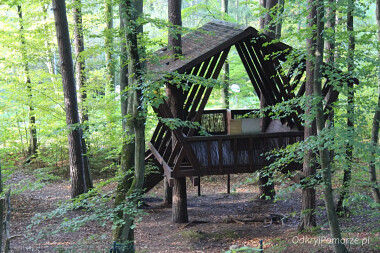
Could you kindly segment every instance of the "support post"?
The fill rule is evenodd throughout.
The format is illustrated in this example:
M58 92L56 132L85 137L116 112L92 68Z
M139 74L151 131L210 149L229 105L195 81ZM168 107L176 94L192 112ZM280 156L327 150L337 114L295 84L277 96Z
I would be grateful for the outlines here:
M230 174L228 174L227 177L227 194L230 194Z

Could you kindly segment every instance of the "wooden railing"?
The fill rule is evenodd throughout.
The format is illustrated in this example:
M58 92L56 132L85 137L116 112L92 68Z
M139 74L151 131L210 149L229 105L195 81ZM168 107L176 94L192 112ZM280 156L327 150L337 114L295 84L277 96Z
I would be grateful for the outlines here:
M198 161L199 166L198 171L199 176L207 175L228 174L254 172L270 164L272 160L267 160L264 154L275 149L283 148L290 144L295 143L303 139L303 132L285 132L281 133L246 135L232 135L202 136L189 137L185 139L190 145L194 154ZM184 176L194 176L194 170L191 168L182 167L177 171L173 171L173 177Z

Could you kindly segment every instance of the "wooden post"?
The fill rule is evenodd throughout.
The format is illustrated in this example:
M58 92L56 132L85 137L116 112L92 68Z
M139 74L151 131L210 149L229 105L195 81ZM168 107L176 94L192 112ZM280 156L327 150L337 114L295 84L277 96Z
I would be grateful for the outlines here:
M199 178L198 181L199 179L198 184L198 196L201 196L201 182L200 184L201 180L199 176Z
M227 194L230 194L230 174L228 174L227 177Z

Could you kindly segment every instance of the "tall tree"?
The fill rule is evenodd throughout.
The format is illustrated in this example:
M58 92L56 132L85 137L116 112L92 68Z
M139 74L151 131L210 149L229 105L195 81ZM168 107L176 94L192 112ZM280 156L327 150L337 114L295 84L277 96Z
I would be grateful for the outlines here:
M74 198L81 194L86 192L87 188L84 176L84 171L82 151L82 141L80 125L75 80L73 70L73 65L69 33L66 11L65 1L59 0L52 0L58 46L60 58L61 71L66 115L66 122L68 126L68 142L70 166L71 188L71 197Z
M132 185L133 180L133 176L131 172L134 165L134 160L135 150L134 141L130 138L134 136L133 122L127 119L132 113L132 106L133 98L128 86L128 58L126 38L126 28L124 24L128 24L127 21L128 15L125 3L121 2L119 5L120 27L121 35L120 52L120 97L122 121L123 138L121 156L121 162L120 171L122 178L117 187L115 199L115 208L123 205L125 200ZM117 241L121 238L121 234L123 226L117 225L114 231L114 240ZM118 211L117 214L118 219L123 219L124 211Z
M74 5L73 11L74 23L74 43L76 58L76 63L75 67L76 75L76 81L79 87L79 100L81 101L80 116L80 121L84 126L83 131L86 132L89 130L87 125L89 118L86 103L87 96L86 85L85 60L83 55L84 49L85 51L84 44L83 26L82 19L82 4L81 0L75 0ZM83 163L84 165L84 174L87 187L89 189L93 188L92 178L90 172L90 166L87 149L86 141L82 134Z
M141 192L144 180L145 168L145 113L144 109L142 87L143 83L142 80L144 73L144 64L141 60L143 57L138 42L138 36L141 36L143 31L142 26L138 21L143 11L143 0L126 0L122 2L125 13L123 20L123 24L125 27L126 46L128 58L128 84L133 87L132 99L133 99L131 111L131 119L133 123L135 151L134 154L134 177L130 188L127 193L127 198L123 200L125 205L131 200L136 207L139 199L133 196ZM135 218L128 212L124 212L123 216L124 222L121 226L119 236L116 241L121 243L130 245L129 249L125 252L134 252L133 242L134 238L134 231L132 227Z
M30 137L29 144L28 153L30 157L28 161L37 154L37 135L36 122L35 111L33 105L33 98L32 87L29 70L28 58L26 46L26 41L24 33L25 33L24 28L24 23L22 9L21 5L17 6L18 11L19 23L20 29L19 27L19 32L21 44L21 50L23 67L25 74L25 83L29 98L28 100L29 116L29 128L28 126L29 134L29 139Z
M225 107L228 108L230 107L229 100L229 75L230 71L229 70L229 66L228 59L226 59L226 61L223 66L223 85L224 85L222 94ZM226 13L227 15L229 11L228 8L228 0L221 0L221 7L222 17L223 19Z
M299 228L301 230L310 230L311 228L316 226L316 219L315 210L316 206L315 199L316 193L314 185L312 183L316 173L316 167L312 150L307 150L304 155L303 170L303 176L304 176L302 192L301 222ZM308 0L308 27L310 34L306 41L309 58L308 56L306 60L306 76L305 95L309 97L313 96L314 68L312 55L313 57L315 55L316 31L314 28L317 23L316 14L316 7L313 0ZM315 120L311 116L313 111L312 104L308 103L306 106L305 113L309 116L304 127L304 139L306 140L311 136L315 135L316 131Z
M353 13L355 4L355 0L349 0L347 8L347 30L349 37L348 43L347 62L347 70L349 75L352 76L353 75L354 65L355 38L354 33L354 24ZM353 146L350 142L346 146L346 155L347 165L344 170L343 180L342 185L342 191L340 195L336 210L339 212L344 212L348 210L344 205L344 201L348 194L350 184L351 176L352 165L353 151ZM354 84L352 80L349 80L347 85L348 90L347 103L347 126L349 134L352 138L354 135L354 91L353 86Z
M273 39L275 39L276 27L273 21L273 14L276 8L275 7L279 1L276 0L261 0L260 3L266 10L265 16L260 18L260 28L264 33L266 35ZM259 179L259 195L261 199L266 199L268 198L272 200L274 199L275 193L274 183L270 181L271 176L263 175L260 172ZM260 125L262 133L263 131L264 133L269 123L270 119L266 114L261 120ZM259 94L260 98L260 110L264 109L267 105L263 94Z
M112 51L113 53L113 0L105 0L105 17L106 21L105 38L105 48L106 52L105 57L106 66L107 78L107 83L110 91L114 91L115 81L115 68L113 60Z
M380 196L379 185L377 181L376 172L376 150L378 147L379 134L380 112L380 66L378 66L378 101L377 105L373 119L372 128L371 139L372 149L370 159L369 167L370 177L370 181L372 185L372 191L373 197L375 202L380 204ZM376 20L378 28L377 29L377 36L378 44L380 44L380 0L376 0ZM378 60L380 63L380 49L378 52Z
M182 25L181 10L181 6L182 0L168 0L168 19L169 23L175 29L169 30L168 43L168 47L173 57L178 58L182 55L181 33L180 29ZM188 222L187 204L186 181L185 176L180 178L174 178L173 192L172 215L172 222L179 223ZM168 84L167 86L168 102L169 105L174 117L181 119L183 119L183 102L185 98L182 88L178 88L174 85ZM174 149L177 139L173 134L172 139L172 144Z
M275 26L276 26L275 31L275 39L280 39L281 37L282 26L283 18L282 18L284 10L285 0L278 0L277 15L277 20Z
M323 138L323 131L325 127L325 122L323 110L322 95L322 77L323 79L322 71L324 44L323 31L324 33L324 5L323 0L318 0L313 2L316 4L317 16L316 46L314 66L314 78L313 89L314 95L317 100L316 107L316 118L317 134L319 138ZM331 167L328 148L320 141L318 145L319 153L319 157L323 178L324 198L331 236L335 239L333 242L335 253L344 253L348 251L342 242L342 239L339 224L338 216L335 210L332 190Z

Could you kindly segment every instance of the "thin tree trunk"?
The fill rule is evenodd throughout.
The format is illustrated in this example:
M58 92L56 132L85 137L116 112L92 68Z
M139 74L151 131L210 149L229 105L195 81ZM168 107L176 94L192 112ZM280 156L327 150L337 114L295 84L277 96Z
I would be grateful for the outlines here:
M85 62L83 54L84 50L84 40L83 31L82 14L81 9L82 5L81 0L75 0L74 5L73 11L74 21L74 43L76 58L76 64L75 68L76 74L76 81L79 87L79 101L81 102L81 106L79 111L80 115L80 123L86 125L83 127L83 131L85 134L89 130L87 125L89 118L86 103L87 96L86 85ZM84 174L87 187L89 189L93 188L93 185L90 170L89 158L88 158L86 141L82 134L83 163L84 165Z
M226 59L226 61L223 66L223 84L224 84L222 93L223 101L224 104L227 109L230 108L229 99L229 66L228 59ZM228 9L228 0L221 0L221 6L222 18L224 18L224 14L228 14L229 10Z
M272 14L275 8L274 7L278 4L277 0L266 0L262 2L265 3L266 12L265 17L263 24L260 19L260 25L263 25L263 27L259 27L264 31L264 34L274 39L275 37L276 27L272 20ZM261 199L268 199L273 200L275 196L275 191L274 182L269 182L273 176L265 176L260 173L259 176L259 195ZM265 131L270 122L270 118L266 115L261 119L260 126L262 132L266 132ZM263 110L267 105L267 104L263 95L264 94L260 94L260 109Z
M376 175L376 150L378 147L379 132L380 112L380 67L379 65L378 74L378 101L373 120L371 138L372 149L371 154L371 159L369 165L370 181L372 185L372 191L373 197L375 202L380 204L380 193ZM376 0L376 19L378 27L377 34L378 43L380 43L380 0ZM380 62L380 49L378 52L378 58Z
M131 107L133 126L135 139L134 172L134 178L131 186L126 195L127 199L132 194L138 194L132 200L135 206L138 204L138 196L141 192L144 181L145 169L145 114L143 102L142 85L142 80L144 68L144 64L140 60L140 54L138 44L137 37L142 34L142 25L137 24L139 16L143 13L143 0L125 0L123 3L127 15L123 19L123 25L125 25L128 60L128 84L134 87L132 109ZM121 243L128 244L131 248L126 252L134 252L133 242L134 236L134 231L132 227L135 218L129 213L124 213L123 218L125 223L121 225L119 236L116 241ZM123 200L128 202L128 199Z
M320 163L323 176L324 190L324 198L331 235L334 239L333 244L335 253L339 253L348 252L342 241L338 217L335 210L333 196L330 161L328 149L324 145L323 143L319 142ZM317 0L315 4L317 5L317 32L316 37L317 39L315 56L314 75L314 94L318 101L316 109L316 121L318 137L323 137L322 132L325 126L325 122L323 112L322 95L322 71L324 42L323 35L324 25L323 18L324 14L323 5L323 0Z
M259 24L261 31L263 31L265 27L265 18L266 14L264 12L261 16L260 14ZM266 7L266 0L259 0L259 3L262 8L263 11Z
M265 21L264 23L265 27L264 34L265 34L272 38L275 38L276 28L276 24L273 20L273 13L277 13L277 10L278 0L266 0L266 6L265 6L267 10L265 17Z
M284 10L284 8L285 0L278 0L277 18L276 26L275 31L275 39L279 39L281 38L282 26L283 19L282 17Z
M4 204L5 200L2 196L0 199L0 251L1 251L3 243L3 238L4 220ZM2 172L1 165L0 163L0 194L4 193L3 192L2 176Z
M236 0L236 22L239 23L239 0Z
M336 0L329 0L329 4L327 10L327 18L326 27L329 32L327 36L326 37L325 47L326 51L326 56L325 65L327 69L327 72L333 73L335 69L335 45L336 41L335 38L336 4ZM327 115L326 127L333 127L334 125L334 110L330 110L328 117ZM334 152L332 149L330 152L330 156L334 158Z
M105 39L105 51L106 49L105 57L106 67L107 79L107 83L110 91L113 92L115 88L115 68L112 57L113 47L113 35L112 31L113 27L113 0L105 0L105 16L106 20Z
M74 198L83 193L87 192L87 188L84 176L83 155L81 136L81 132L79 124L80 123L79 118L75 80L73 72L73 65L68 25L67 21L65 1L56 0L52 0L56 28L57 38L61 64L61 69L66 115L66 120L69 130L68 138L70 167L71 187L71 197Z
M23 17L21 4L17 6L18 11L19 21L20 28L19 29L21 44L21 49L23 66L25 74L25 82L28 93L29 99L28 103L29 113L29 125L28 129L29 135L30 140L29 141L28 153L30 157L28 161L37 155L37 132L35 124L36 124L36 120L35 113L33 105L33 98L31 82L29 72L28 59L26 47L26 42L24 32Z
M128 14L124 3L120 3L119 6L120 23L121 37L120 52L121 50L120 59L120 91L121 111L122 119L123 141L121 155L121 163L120 172L123 176L121 181L118 182L115 199L115 207L121 206L125 202L128 192L132 187L133 181L133 175L130 173L134 165L135 148L134 141L131 141L129 137L134 135L133 124L131 120L127 120L127 116L132 114L132 100L133 98L126 89L128 86L128 59L126 39L126 28L124 24L128 22L127 20ZM123 226L116 225L113 235L115 241L119 241L122 235ZM117 218L121 220L124 214L123 211L117 211ZM133 239L133 234L129 234L129 240Z
M182 55L182 51L181 34L180 27L182 26L181 11L181 4L182 0L169 0L168 3L168 17L169 23L171 27L169 29L168 46L169 50L171 50L176 58L181 55Z
M315 201L316 193L314 185L309 184L314 179L316 172L316 164L313 162L314 158L312 150L306 150L304 157L303 168L303 173L304 177L302 191L301 222L299 226L299 230L310 230L316 226L316 217L315 213L316 203ZM306 79L305 96L309 97L313 96L314 68L313 61L311 57L306 58ZM311 116L313 111L312 104L309 102L306 106L305 113L309 117L304 127L304 139L306 140L310 137L315 135L316 131L315 120ZM317 24L316 15L316 7L313 0L308 0L308 28L312 28ZM313 29L311 34L308 37L306 42L309 56L313 56L315 55L316 31Z
M340 195L338 203L336 208L337 212L347 212L348 210L344 205L344 201L347 197L349 192L349 188L351 179L352 161L353 153L353 146L350 142L346 146L346 154L347 166L344 170L342 185L342 191ZM349 0L348 4L347 17L347 30L349 34L347 65L348 75L352 76L354 68L354 59L355 41L353 25L354 25L353 18L354 0ZM347 126L350 138L354 138L354 96L353 81L349 80L347 84L348 88L347 107Z
M180 29L182 25L181 12L181 4L182 0L168 0L168 17L169 23L173 25L176 29L173 31L169 30L168 43L168 47L172 54L176 59L182 55L182 46ZM174 178L173 192L172 215L172 222L177 223L187 222L188 218L187 211L186 179L186 178ZM174 117L181 119L183 119L183 108L184 96L182 88L177 88L176 86L168 84L167 86L168 98L168 103L172 112ZM172 137L172 142L173 148L176 143L176 139L174 135Z

